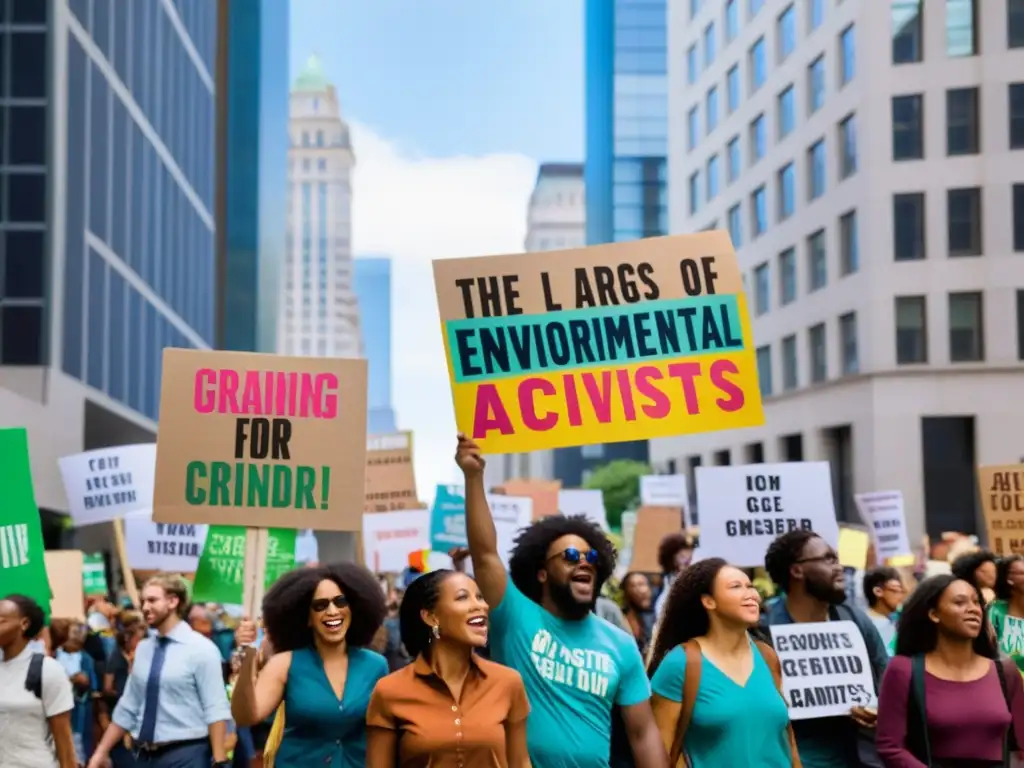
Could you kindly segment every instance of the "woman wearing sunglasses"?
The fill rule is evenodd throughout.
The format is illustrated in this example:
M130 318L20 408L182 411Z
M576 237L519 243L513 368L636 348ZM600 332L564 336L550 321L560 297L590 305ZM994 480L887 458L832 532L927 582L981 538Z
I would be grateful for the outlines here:
M284 731L273 761L274 768L306 768L313 765L335 768L363 768L366 764L366 712L373 687L389 671L385 659L367 648L386 615L385 597L373 573L351 562L313 568L301 568L283 575L268 591L263 602L263 626L276 651L266 663L252 646L257 633L253 622L244 622L236 634L244 658L232 699L232 713L238 726L247 727L264 721L283 705Z

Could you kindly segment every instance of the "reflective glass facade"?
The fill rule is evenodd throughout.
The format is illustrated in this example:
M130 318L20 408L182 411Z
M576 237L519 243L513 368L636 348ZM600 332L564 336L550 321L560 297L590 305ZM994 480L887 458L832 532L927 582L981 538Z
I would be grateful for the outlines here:
M396 431L396 419L392 405L391 342L391 260L386 257L361 258L354 259L354 286L358 299L364 352L368 362L368 433L373 434L385 434Z
M204 348L214 344L214 199L216 2L201 0L63 0L57 6L67 9L66 121L66 167L64 275L61 366L64 372L148 417L157 418L162 351L165 346Z

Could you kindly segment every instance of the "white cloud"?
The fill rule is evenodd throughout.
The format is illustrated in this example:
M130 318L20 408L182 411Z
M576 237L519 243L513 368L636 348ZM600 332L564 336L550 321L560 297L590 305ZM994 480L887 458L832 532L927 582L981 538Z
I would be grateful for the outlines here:
M446 364L443 351L431 265L433 259L521 252L525 238L527 202L535 180L537 163L525 156L512 154L434 158L422 157L374 133L368 126L351 123L356 165L353 181L353 243L356 254L378 253L392 256L392 369L394 402L400 427L415 431L415 464L421 500L431 501L435 484L456 480L454 462L455 424Z

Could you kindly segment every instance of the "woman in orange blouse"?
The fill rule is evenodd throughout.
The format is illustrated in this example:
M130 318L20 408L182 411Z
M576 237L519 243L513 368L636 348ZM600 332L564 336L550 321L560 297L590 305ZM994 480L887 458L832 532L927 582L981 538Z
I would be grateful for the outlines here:
M526 739L526 718L530 709L520 673L479 657L474 650L487 644L488 608L473 578L458 572L442 569L417 578L405 592L400 611L401 638L408 654L416 660L410 665L379 680L373 692L367 713L368 736L367 768L500 768L530 768Z

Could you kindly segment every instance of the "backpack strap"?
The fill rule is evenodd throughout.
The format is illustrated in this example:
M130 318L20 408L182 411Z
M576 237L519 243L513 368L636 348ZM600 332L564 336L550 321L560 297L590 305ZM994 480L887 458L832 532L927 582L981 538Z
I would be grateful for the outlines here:
M690 641L681 645L685 655L685 666L681 709L677 724L676 732L670 756L669 768L676 768L680 758L684 757L683 750L683 742L693 714L700 684L703 657L699 645L694 641Z
M907 711L907 746L927 767L932 765L926 706L925 683L925 659L923 653L911 657L911 677Z
M767 664L772 674L777 689L788 707L783 690L783 679L780 661L777 654L769 644L756 638L754 642L763 659ZM799 757L792 721L787 722L787 728L793 768L801 768L802 764Z
M39 653L33 653L30 659L26 676L25 685L25 689L33 694L37 699L42 700L42 683L44 655Z

